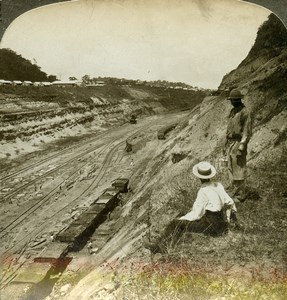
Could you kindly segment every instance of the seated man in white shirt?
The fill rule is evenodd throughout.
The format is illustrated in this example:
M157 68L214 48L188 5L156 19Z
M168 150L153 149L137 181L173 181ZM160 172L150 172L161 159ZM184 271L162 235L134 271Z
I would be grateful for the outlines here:
M209 162L200 162L193 167L193 174L200 179L202 185L198 192L197 197L193 205L192 210L185 215L179 218L174 220L169 224L159 242L157 242L155 247L147 247L152 251L159 248L158 247L160 243L170 237L175 241L183 231L190 231L203 233L215 236L220 235L226 232L231 218L237 223L235 212L237 211L234 201L230 197L226 192L223 186L219 183L211 182L210 179L214 177L216 173L215 169Z
M232 211L234 217L237 210L234 202L230 196L226 192L223 186L219 183L211 182L210 179L215 176L216 172L215 168L209 162L201 162L193 167L193 174L200 179L202 185L198 192L197 197L190 212L178 219L184 221L190 221L186 225L191 229L204 232L217 235L218 234L222 234L227 228L228 222L230 222L231 213Z

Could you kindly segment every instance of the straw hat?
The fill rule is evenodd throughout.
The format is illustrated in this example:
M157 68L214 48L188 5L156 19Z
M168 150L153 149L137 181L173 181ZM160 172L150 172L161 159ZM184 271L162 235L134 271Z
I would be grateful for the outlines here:
M193 174L197 177L203 179L209 179L215 176L216 172L215 166L214 168L209 162L203 161L201 162L200 162L193 167Z

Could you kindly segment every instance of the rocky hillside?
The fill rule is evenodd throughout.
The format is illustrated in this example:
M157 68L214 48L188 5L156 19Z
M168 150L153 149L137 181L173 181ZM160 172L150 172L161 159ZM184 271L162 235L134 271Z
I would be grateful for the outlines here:
M137 172L131 179L132 194L126 200L126 204L111 216L111 221L117 224L118 232L89 263L95 269L68 293L65 299L78 299L84 295L90 299L130 299L144 295L149 299L171 299L170 294L175 299L189 299L186 295L190 293L200 299L209 299L216 296L239 299L244 294L246 299L265 298L283 299L286 294L286 275L287 223L287 197L286 182L287 132L286 127L287 107L287 60L286 33L279 21L272 14L268 21L261 26L255 43L248 56L237 68L224 77L219 88L220 95L206 97L202 103L196 107L183 122L178 125L164 142L150 141L144 150L132 154L133 160L141 162ZM231 231L228 235L221 238L214 238L201 235L184 236L177 246L171 247L167 245L165 254L151 257L149 251L143 247L144 241L157 236L168 222L180 213L186 213L192 206L199 184L191 171L193 165L201 160L208 160L214 163L218 171L217 178L228 188L229 182L226 169L220 165L220 161L226 127L227 117L231 107L226 98L228 91L235 87L245 94L244 103L251 110L253 118L253 135L249 144L248 163L248 196L245 202L238 204L238 217L243 227L242 232ZM101 276L103 270L111 271L112 277ZM181 154L181 160L172 160L175 154ZM60 299L52 294L49 299ZM121 269L125 275L121 276Z

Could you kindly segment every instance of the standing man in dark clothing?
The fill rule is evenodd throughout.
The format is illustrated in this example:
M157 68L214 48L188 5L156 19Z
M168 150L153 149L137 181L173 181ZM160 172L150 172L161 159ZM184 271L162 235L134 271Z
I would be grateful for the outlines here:
M246 172L246 166L247 146L250 139L252 133L251 122L251 117L249 112L242 102L243 96L239 90L233 89L227 99L230 100L233 107L229 115L226 136L226 140L224 150L224 154L227 155L229 172L231 172L233 183L233 188L234 188L232 196L237 198L240 201L244 201L244 195Z

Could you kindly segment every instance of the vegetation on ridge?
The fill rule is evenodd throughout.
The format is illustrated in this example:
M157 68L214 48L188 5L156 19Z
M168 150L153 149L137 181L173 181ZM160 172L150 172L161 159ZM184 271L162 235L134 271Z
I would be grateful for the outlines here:
M254 46L251 49L248 56L250 59L255 57L264 50L265 54L268 50L270 56L274 56L275 52L272 51L278 51L280 54L280 50L287 47L287 32L285 27L281 21L274 14L270 14L267 21L264 22L259 28L255 42Z
M47 74L41 71L40 67L35 64L32 64L31 62L12 50L3 48L5 49L0 49L0 79L10 80L33 81L47 81L50 79ZM50 77L54 79L54 76Z

